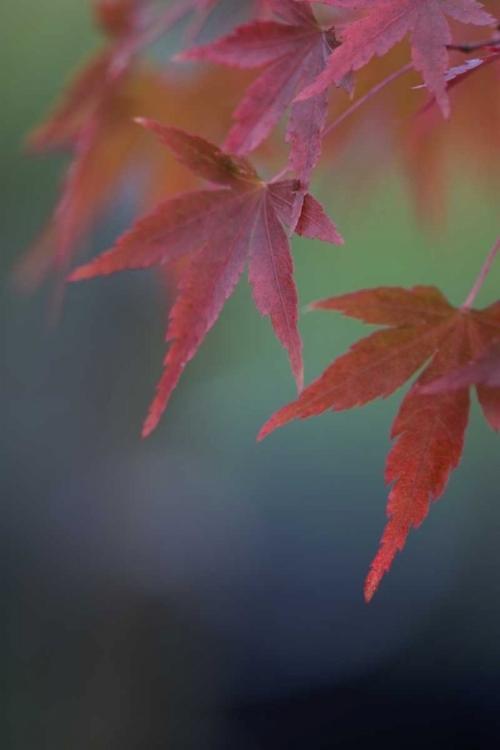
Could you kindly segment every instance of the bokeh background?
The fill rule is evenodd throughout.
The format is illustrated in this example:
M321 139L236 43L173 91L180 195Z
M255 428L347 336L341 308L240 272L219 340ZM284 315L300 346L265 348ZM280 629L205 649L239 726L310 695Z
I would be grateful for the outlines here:
M144 443L139 436L141 423L161 370L168 302L154 273L131 273L70 288L57 326L47 325L48 287L26 296L13 286L10 269L38 232L55 202L64 158L31 159L22 151L23 138L57 95L67 74L97 41L86 3L76 0L35 2L0 2L1 51L0 206L2 247L1 330L1 577L5 727L2 746L11 750L124 750L170 748L174 750L361 747L499 747L500 587L499 443L474 406L463 461L422 527L411 536L369 607L362 600L362 583L384 527L387 492L382 475L390 428L401 394L362 409L292 424L257 445L254 436L271 413L295 395L288 365L267 322L254 311L247 282L242 282L177 389L159 429ZM317 189L347 240L342 248L293 239L296 272L301 303L366 286L435 283L457 304L463 301L499 229L497 208L458 168L452 177L450 223L436 234L417 224L407 183L397 169L387 169L361 199L350 177L348 158L321 174ZM365 331L357 322L314 312L301 318L308 382ZM125 199L93 232L85 247L87 254L99 253L131 220ZM498 298L500 268L495 268L484 287L478 303L486 304ZM365 130L360 147L378 134Z

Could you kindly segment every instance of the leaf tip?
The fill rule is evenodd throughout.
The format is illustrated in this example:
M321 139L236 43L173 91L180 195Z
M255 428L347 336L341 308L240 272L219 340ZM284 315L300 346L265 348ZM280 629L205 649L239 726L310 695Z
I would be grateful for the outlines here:
M272 416L262 427L259 432L256 439L257 442L261 442L268 434L274 430L276 425L273 424L274 419Z
M301 90L298 95L294 98L293 103L294 103L302 102L310 98L313 94L309 92L310 87L312 86L307 86L307 87Z
M66 283L71 283L89 279L92 275L89 271L88 265L84 265L77 268L67 275L65 279Z
M445 98L441 103L440 101L440 108L444 119L447 121L450 119L451 110L449 100L447 94Z
M150 412L146 418L143 425L141 432L141 438L145 439L155 430L158 425L159 420L159 416Z
M380 581L380 574L374 573L376 572L372 570L366 577L363 591L364 595L365 603L369 604L378 588Z
M181 52L176 53L175 55L170 58L173 62L181 62L194 60L198 60L197 49L192 49L190 50L185 50Z
M364 592L364 596L365 604L370 604L371 601L375 592L375 590L367 590L365 587Z
M151 129L151 125L154 123L150 119L142 117L134 117L133 120L136 123L146 128Z

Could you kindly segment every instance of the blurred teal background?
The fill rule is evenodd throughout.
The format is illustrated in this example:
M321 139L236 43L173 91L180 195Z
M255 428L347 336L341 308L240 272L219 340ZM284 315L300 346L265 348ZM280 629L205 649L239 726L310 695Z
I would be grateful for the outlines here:
M12 286L9 270L40 229L55 202L64 158L32 159L22 153L22 138L59 94L63 80L97 41L84 1L52 0L46 3L0 2L2 119L0 127L2 258L2 478L4 503L1 564L6 633L6 748L230 748L372 746L382 738L388 747L456 738L456 748L472 726L485 734L484 748L496 736L500 663L498 437L487 428L474 404L463 461L422 527L413 532L369 608L362 599L363 581L384 527L387 490L382 479L390 429L402 393L359 410L293 423L257 445L254 436L271 413L295 396L286 357L274 339L270 325L254 311L247 281L242 282L179 385L157 432L142 443L139 430L161 369L167 311L162 288L153 273L126 274L69 288L59 325L47 326L48 288L26 297ZM323 173L316 187L347 241L342 248L293 239L293 249L301 304L366 286L436 284L458 305L464 300L499 229L497 212L471 182L456 180L448 228L436 236L416 224L405 180L391 167L362 200L346 178L349 161ZM367 329L335 315L313 313L301 317L308 383ZM90 255L104 250L131 220L125 201L94 231L84 250ZM500 268L495 266L480 295L481 306L498 298Z

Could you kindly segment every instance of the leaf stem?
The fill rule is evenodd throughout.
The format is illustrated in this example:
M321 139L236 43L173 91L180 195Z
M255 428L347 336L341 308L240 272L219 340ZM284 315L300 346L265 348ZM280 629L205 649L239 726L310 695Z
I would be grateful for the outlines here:
M288 164L270 180L271 183L275 183L281 180L285 177L287 173L293 171L292 165Z
M324 130L322 135L323 139L367 101L377 94L387 86L409 71L411 71L413 67L413 63L409 63L399 69L383 80L376 85L354 103L330 124Z
M500 38L499 37L489 40L484 40L479 42L462 44L452 44L446 45L446 48L451 51L457 51L462 53L467 54L483 49L492 48L497 48L500 44Z
M462 310L466 310L470 309L489 271L497 254L500 250L500 236L499 236L489 253L473 286L461 308Z

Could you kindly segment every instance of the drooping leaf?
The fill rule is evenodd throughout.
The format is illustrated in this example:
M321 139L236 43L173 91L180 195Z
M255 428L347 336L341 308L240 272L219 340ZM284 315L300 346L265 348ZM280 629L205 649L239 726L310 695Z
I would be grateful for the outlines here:
M447 48L452 39L447 16L463 23L483 26L495 24L495 19L485 11L482 4L475 0L323 0L327 5L368 10L367 14L346 27L340 37L341 45L334 50L328 61L326 69L313 84L299 95L299 99L317 95L331 84L338 84L346 75L363 67L376 55L383 55L410 32L412 50L413 67L422 73L426 85L435 96L445 116L449 115L449 104L446 92L446 72L449 67L449 58Z
M367 323L388 326L355 343L348 352L340 357L315 381L302 392L297 400L280 409L264 426L259 435L260 440L275 429L296 418L303 419L331 410L338 411L365 404L376 398L389 396L430 361L404 399L392 428L391 437L396 440L387 458L386 481L392 484L388 505L389 520L383 535L380 549L373 562L365 584L365 598L370 600L398 550L402 549L411 525L417 527L427 514L430 503L442 494L451 472L459 463L467 424L469 399L467 388L462 387L452 392L426 393L424 386L451 373L492 345L500 337L500 302L481 311L456 309L434 287L416 287L410 290L382 287L353 293L316 303L313 308L338 311ZM494 406L500 403L500 389L483 396L479 395L486 416L492 425Z
M303 379L302 346L298 329L298 299L293 277L293 266L288 239L282 224L290 224L298 182L294 179L274 183L262 181L246 158L232 156L205 140L175 128L148 121L141 121L185 164L200 176L222 187L187 193L165 202L140 221L116 243L115 247L92 262L75 270L68 279L76 281L127 269L143 268L162 263L169 263L185 256L190 256L179 284L179 293L170 315L167 340L172 342L165 361L165 369L143 430L144 437L154 429L186 364L193 356L217 318L226 299L230 296L249 259L249 279L257 309L263 315L269 315L277 338L288 353L293 373L300 391ZM335 226L324 213L319 203L307 194L296 229L297 233L335 243L342 242Z

